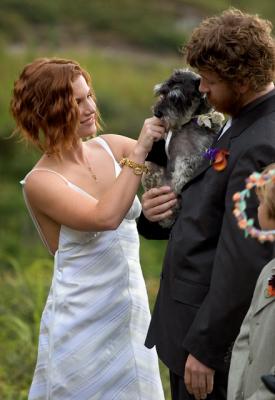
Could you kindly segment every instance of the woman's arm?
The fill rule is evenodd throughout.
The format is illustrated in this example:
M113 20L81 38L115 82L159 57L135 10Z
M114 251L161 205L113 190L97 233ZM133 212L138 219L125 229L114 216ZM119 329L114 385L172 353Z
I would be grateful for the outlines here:
M99 200L93 198L74 191L63 181L57 176L48 172L44 171L45 176L41 180L41 174L36 173L31 175L27 181L26 186L26 193L32 207L53 220L55 223L65 225L78 230L93 230L98 231L115 229L121 222L131 205L140 183L141 175L136 175L131 167L124 166L119 176L111 186L102 196ZM126 150L131 150L128 158L137 163L143 164L147 154L150 150L154 141L160 139L164 133L164 128L161 121L154 117L145 121L142 130L138 139L134 146L129 141Z

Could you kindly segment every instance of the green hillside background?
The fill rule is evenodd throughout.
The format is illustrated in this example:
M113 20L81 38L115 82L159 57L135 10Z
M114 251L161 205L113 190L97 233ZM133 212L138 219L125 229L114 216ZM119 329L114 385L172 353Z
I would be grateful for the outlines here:
M219 0L60 0L0 0L0 189L0 400L21 400L26 399L35 363L40 318L52 276L52 260L39 240L25 208L19 182L30 169L40 154L15 137L10 138L14 125L9 112L9 103L14 81L25 64L40 56L55 56L75 59L91 73L104 123L104 131L137 137L145 118L151 115L151 107L154 102L152 91L153 86L167 78L174 68L183 67L183 62L180 51L194 27L204 18L232 6L255 13L275 21L274 0L257 1L253 0L225 1ZM146 241L141 238L141 254L142 266L152 308L158 287L162 259L166 242ZM166 399L170 399L167 370L161 364L161 370Z

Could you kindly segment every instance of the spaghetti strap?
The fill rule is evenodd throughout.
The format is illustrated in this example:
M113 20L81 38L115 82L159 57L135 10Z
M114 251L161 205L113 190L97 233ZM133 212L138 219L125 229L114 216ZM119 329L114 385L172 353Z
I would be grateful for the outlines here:
M111 157L113 159L115 168L116 176L116 178L119 174L121 170L121 168L119 164L115 158L111 149L108 143L101 137L97 137L93 139L95 141L102 146Z
M61 174L53 170L45 168L34 168L26 175L24 179L19 182L23 185L25 184L27 179L33 172L38 171L44 171L52 173L58 176L64 181L68 184L70 184L70 182Z

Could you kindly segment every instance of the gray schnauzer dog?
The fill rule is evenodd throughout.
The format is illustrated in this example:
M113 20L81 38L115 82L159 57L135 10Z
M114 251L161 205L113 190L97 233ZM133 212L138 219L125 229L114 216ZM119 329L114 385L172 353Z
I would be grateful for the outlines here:
M201 163L205 152L211 145L216 135L221 128L223 123L223 114L214 111L208 103L205 97L199 90L200 80L200 76L188 70L181 69L177 69L166 81L155 86L154 91L159 98L153 108L154 115L163 120L166 128L166 140L165 149L167 156L167 164L165 168L149 161L145 161L151 172L147 175L143 175L142 182L143 186L146 191L153 187L159 187L165 185L170 186L175 193L179 195L184 185L190 180ZM170 227L174 222L176 217L178 206L175 209L174 215L160 222L163 227Z

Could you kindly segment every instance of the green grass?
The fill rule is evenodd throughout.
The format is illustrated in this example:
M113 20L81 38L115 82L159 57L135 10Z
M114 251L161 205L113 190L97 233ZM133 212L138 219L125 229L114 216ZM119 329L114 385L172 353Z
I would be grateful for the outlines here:
M159 277L162 267L162 263L167 243L166 241L149 241L141 237L140 236L141 248L140 246L141 265L143 270L143 274L145 278L146 285L149 298L150 308L153 309L159 286ZM166 400L171 400L169 378L169 372L166 366L160 361L159 363L163 387Z
M37 259L28 265L21 265L16 258L9 256L1 255L0 260L1 271L0 278L0 322L1 326L0 335L0 399L22 400L27 398L27 393L31 380L36 358L38 333L41 315L51 279L52 269L51 261L47 259Z

